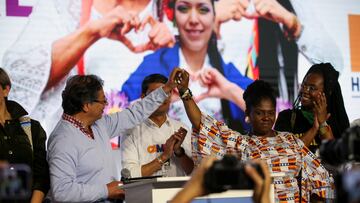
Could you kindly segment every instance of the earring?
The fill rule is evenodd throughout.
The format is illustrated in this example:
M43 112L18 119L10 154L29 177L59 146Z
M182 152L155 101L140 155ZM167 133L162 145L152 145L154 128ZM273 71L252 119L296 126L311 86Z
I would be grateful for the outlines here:
M249 124L250 123L250 119L249 116L246 116L245 118L245 122Z

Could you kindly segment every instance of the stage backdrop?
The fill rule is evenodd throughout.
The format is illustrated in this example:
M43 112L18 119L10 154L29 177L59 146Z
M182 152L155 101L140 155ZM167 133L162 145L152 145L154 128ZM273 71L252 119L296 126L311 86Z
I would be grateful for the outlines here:
M287 108L297 95L299 83L312 63L331 62L337 70L341 72L340 82L347 111L350 121L360 117L360 2L356 0L293 0L288 4L281 1L287 9L295 12L304 28L301 37L296 41L284 41L284 37L278 37L282 31L282 26L259 20L257 29L253 30L256 21L246 19L236 22L232 21L224 23L221 27L221 38L218 42L219 51L222 55L225 64L232 63L242 76L246 74L246 69L251 67L251 58L260 71L260 78L269 81L276 88L279 95L279 109ZM44 89L48 82L51 63L51 46L54 41L71 33L79 26L81 6L81 0L0 0L0 65L8 71L14 83L10 98L17 100L30 112L33 117L41 121L47 132L51 131L60 115L61 99L60 95L65 79L48 89ZM85 73L96 74L105 80L105 90L110 104L105 111L109 113L122 110L141 95L135 94L131 99L128 94L140 91L138 86L128 88L131 93L124 93L123 84L131 79L131 74L138 70L145 56L152 53L151 51L135 54L130 51L121 43L106 39L102 39L89 48L84 56L85 66ZM218 98L213 102L205 102L210 98L204 98L204 106L209 113L224 119L217 110L222 108ZM187 122L181 105L173 104L169 115ZM178 34L170 18L164 15L164 22L169 26L173 33ZM152 70L162 67L150 67L134 78L142 78ZM254 31L259 41L259 50L253 52ZM91 9L90 20L101 18L101 14ZM197 94L205 94L209 88L199 85ZM75 67L69 74L77 74L79 70ZM155 2L149 4L149 10L156 6ZM142 33L141 39L146 41L146 33ZM128 37L135 43L140 39ZM179 63L185 65L180 55ZM253 79L254 75L248 74L249 79ZM238 114L233 116L239 118Z

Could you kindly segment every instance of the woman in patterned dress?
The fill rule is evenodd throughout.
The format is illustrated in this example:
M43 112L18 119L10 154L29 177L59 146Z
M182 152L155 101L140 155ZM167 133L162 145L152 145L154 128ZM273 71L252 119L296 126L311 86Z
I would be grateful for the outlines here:
M262 159L266 161L269 167L270 172L274 174L279 173L286 174L280 177L274 177L275 197L276 202L299 202L301 197L301 202L309 202L311 199L322 200L334 197L333 190L333 180L326 170L304 144L301 140L295 137L292 133L274 131L272 127L275 121L275 114L276 100L272 89L269 83L258 80L249 85L243 95L246 105L246 122L250 122L251 128L249 134L241 134L228 128L223 122L220 122L207 115L202 113L193 100L188 85L187 77L183 77L178 88L189 118L192 123L193 127L192 143L193 147L193 158L197 164L204 157L211 155L220 158L227 154L236 154L240 160L245 161L257 159ZM188 72L184 71L181 73L188 76Z

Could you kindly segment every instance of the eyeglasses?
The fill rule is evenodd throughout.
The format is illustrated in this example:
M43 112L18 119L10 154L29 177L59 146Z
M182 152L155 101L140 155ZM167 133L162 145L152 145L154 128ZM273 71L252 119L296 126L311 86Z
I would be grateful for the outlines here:
M104 105L108 105L108 103L107 99L103 99L105 100L95 100L91 101L94 102L99 103Z
M301 88L306 91L313 92L317 91L319 89L316 87L311 85L301 84Z

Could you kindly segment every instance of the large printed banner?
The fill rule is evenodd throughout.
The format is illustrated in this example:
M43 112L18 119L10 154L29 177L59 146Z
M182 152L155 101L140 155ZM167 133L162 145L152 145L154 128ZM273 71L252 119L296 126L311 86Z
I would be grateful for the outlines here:
M121 41L103 38L90 45L84 55L81 67L76 61L74 68L63 68L58 75L54 74L53 68L70 54L72 47L76 47L82 40L74 41L72 46L64 48L66 44L63 39L75 34L82 25L90 21L102 19L106 14L98 10L88 0L0 0L0 64L9 73L13 83L10 99L19 101L34 118L40 120L47 132L51 132L61 114L61 92L67 77L83 71L87 74L95 74L104 79L105 84L104 88L109 104L105 109L106 113L121 111L141 96L141 83L144 77L153 73L160 73L168 76L174 67L186 68L192 76L190 86L201 109L219 119L227 121L231 120L244 123L244 105L226 93L231 91L221 91L225 84L234 84L242 90L256 77L269 81L278 91L278 109L290 108L297 95L302 78L313 63L330 62L340 73L340 82L347 111L350 121L360 117L360 2L356 0L301 0L279 1L284 8L296 14L303 28L300 37L296 40L288 40L284 35L284 29L282 25L262 19L248 19L244 17L239 21L227 21L220 25L221 38L217 40L218 53L222 56L214 62L214 52L208 52L203 59L203 66L193 68L194 56L185 55L183 49L209 45L212 39L204 38L205 43L177 43L174 47L157 50L149 50L138 53L131 50ZM164 0L150 0L138 17L143 20L147 15L151 15L168 26L171 33L177 36L182 28L181 18L175 24L171 8L158 6L169 2ZM134 46L145 44L150 40L148 34L154 27L149 22L143 31L137 32L132 30L125 36ZM179 99L171 104L170 116L188 123L185 111ZM207 26L213 26L213 21L203 22L204 34ZM191 37L202 37L202 31L194 32ZM227 103L221 102L220 98L227 99ZM204 80L206 73L211 79ZM91 4L84 8L84 3ZM159 11L164 15L159 16Z

